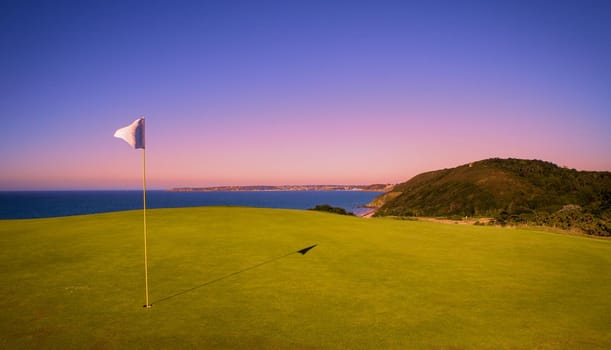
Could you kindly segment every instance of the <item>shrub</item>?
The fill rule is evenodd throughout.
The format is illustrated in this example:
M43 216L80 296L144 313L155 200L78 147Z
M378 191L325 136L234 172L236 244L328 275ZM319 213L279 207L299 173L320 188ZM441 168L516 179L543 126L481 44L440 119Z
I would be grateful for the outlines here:
M310 210L319 211L333 213L341 215L345 215L354 216L354 213L346 211L344 208L338 207L334 207L327 204L323 204L321 205L317 205L313 208L307 209Z

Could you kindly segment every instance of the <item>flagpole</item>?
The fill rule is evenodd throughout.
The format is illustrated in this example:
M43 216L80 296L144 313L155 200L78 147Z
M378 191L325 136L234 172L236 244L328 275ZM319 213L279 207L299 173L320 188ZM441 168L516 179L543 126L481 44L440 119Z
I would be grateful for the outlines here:
M115 131L114 136L127 142L132 147L135 149L142 149L142 161L143 163L142 168L143 174L142 178L143 190L143 220L144 242L144 255L145 289L145 308L150 308L149 297L148 274L147 239L146 214L146 167L145 144L145 119L143 117L137 119L129 125Z
M150 308L149 299L148 275L147 256L147 239L146 216L146 165L145 148L142 149L143 161L143 216L144 238L144 256L145 278L145 296L146 304L143 306L146 308Z

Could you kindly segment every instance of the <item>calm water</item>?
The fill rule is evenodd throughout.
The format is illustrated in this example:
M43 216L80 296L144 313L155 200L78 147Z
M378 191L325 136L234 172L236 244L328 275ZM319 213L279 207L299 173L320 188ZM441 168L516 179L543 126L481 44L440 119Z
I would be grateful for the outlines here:
M178 192L156 191L147 191L147 208L168 208L202 206L243 206L273 208L308 209L318 204L327 204L343 208L356 213L363 212L361 206L368 203L382 192L338 191L289 191L267 192ZM0 219L38 218L86 214L137 209L142 208L142 191L24 191L22 192L0 192Z

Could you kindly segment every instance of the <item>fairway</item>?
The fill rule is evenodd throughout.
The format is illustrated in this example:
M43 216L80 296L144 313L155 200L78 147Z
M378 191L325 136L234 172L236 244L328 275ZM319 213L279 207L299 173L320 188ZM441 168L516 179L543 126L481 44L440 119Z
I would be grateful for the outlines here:
M343 349L611 349L611 241L527 230L380 219L364 219L309 211L226 207L147 210L150 297L153 307L144 310L144 277L141 211L135 211L46 219L0 221L0 348L48 348L121 349L125 348ZM288 253L316 244L306 255ZM278 259L251 269L257 264L286 255Z

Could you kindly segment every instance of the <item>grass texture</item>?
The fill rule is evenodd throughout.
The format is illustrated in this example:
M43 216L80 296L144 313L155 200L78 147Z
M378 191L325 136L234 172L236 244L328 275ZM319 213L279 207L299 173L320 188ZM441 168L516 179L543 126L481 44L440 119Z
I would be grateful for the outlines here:
M148 210L150 309L144 309L144 286L142 212L135 211L46 219L0 221L0 348L123 349L129 348L286 349L611 349L611 241L525 230L380 219L365 219L308 211L246 208L207 207ZM293 254L250 269L258 264L314 244L319 245L305 255Z

